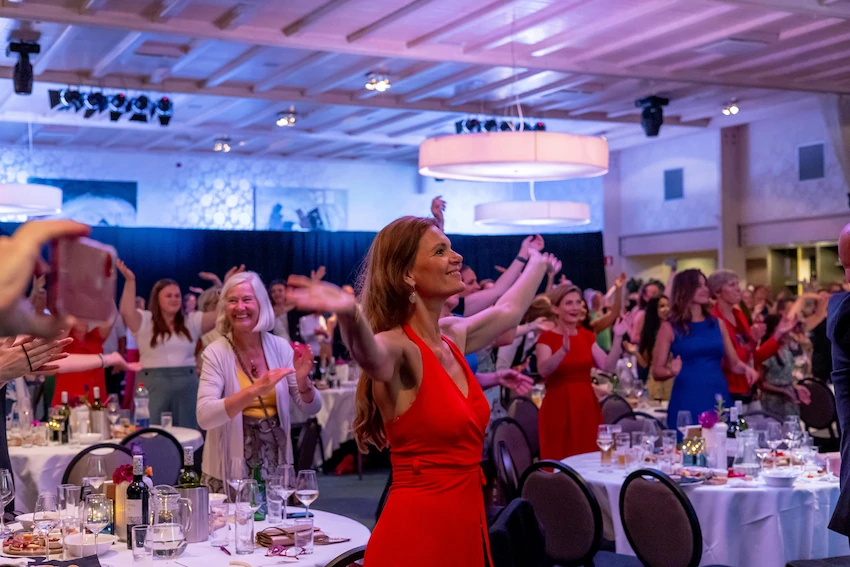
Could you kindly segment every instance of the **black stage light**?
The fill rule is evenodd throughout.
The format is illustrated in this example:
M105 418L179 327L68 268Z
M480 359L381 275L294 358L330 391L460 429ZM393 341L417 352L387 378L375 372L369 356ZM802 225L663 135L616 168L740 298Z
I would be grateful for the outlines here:
M662 107L669 104L669 99L652 95L635 101L635 106L643 109L641 116L641 124L647 137L654 137L658 135L663 121L663 112Z
M512 126L509 122L505 121L502 121L500 125L500 130L503 131L507 131L512 130Z
M464 122L465 121L461 120L455 123L455 125L456 133L459 134L463 133L464 126Z
M79 91L70 89L63 89L59 91L59 96L60 104L65 108L72 109L76 112L82 109L84 105L83 95Z
M108 107L110 111L110 120L114 122L119 120L123 113L126 112L127 101L124 94L114 94L109 99Z
M522 124L522 130L525 131L529 131L531 130L531 126L528 123L524 122Z
M498 129L498 124L496 120L492 119L490 119L485 122L483 126L485 131L490 132L494 131Z
M85 113L85 118L89 118L97 113L103 112L108 107L108 100L101 92L92 92L85 96L83 100L84 106L86 108Z
M161 125L166 126L168 125L173 114L173 104L168 97L163 97L151 108L151 116L156 115Z
M40 48L39 44L32 42L14 42L9 44L7 51L7 56L16 53L20 56L13 70L13 75L14 93L21 95L28 95L32 94L33 80L33 69L29 57L32 54L36 54L40 53Z
M150 101L147 96L142 95L130 100L129 107L131 114L130 121L147 122L147 113Z
M534 125L533 130L538 131L546 131L546 127L544 123L542 122L538 122Z
M467 119L465 124L467 131L472 132L481 132L481 124L479 120L475 119Z

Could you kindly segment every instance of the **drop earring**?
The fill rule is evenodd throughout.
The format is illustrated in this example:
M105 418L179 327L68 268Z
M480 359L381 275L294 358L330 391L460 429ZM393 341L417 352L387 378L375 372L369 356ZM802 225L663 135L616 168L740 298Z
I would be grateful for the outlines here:
M414 288L412 292L410 293L409 298L408 297L410 303L413 304L416 302L417 297L415 289L415 285Z

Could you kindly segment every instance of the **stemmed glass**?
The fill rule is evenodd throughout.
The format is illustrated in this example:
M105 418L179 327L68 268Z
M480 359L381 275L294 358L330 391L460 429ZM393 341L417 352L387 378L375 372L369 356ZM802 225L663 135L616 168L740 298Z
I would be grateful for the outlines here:
M771 455L773 450L770 446L770 443L768 439L768 430L757 430L758 442L755 453L760 462L760 469L764 470L764 463L766 458Z
M120 418L120 403L118 395L113 393L114 394L109 394L107 401L107 418L111 424L110 433L111 438L111 428L117 424Z
M7 469L0 469L0 503L2 503L3 510L0 510L0 534L4 537L12 534L11 530L6 526L3 512L6 506L14 500L15 496L15 490L12 473Z
M765 434L765 439L766 443L771 450L774 456L776 455L776 451L783 441L783 437L782 426L778 423L771 421L767 423L767 428Z
M283 523L286 524L287 514L287 503L290 497L295 493L296 487L296 475L293 466L284 464L277 467L276 474L280 479L280 483L278 489L279 493L283 500L282 517Z
M608 425L599 425L596 442L601 452L601 463L602 469L598 472L607 473L611 473L611 461L608 452L614 445L614 439Z
M693 425L693 418L691 412L687 410L683 410L678 412L677 417L677 428L681 434L683 439L685 438L689 426Z
M788 416L783 423L783 430L789 449L795 448L798 444L802 437L803 433L800 423L799 418L795 416Z
M245 480L244 475L244 458L233 458L229 460L229 472L226 479L233 490L233 501L235 502L238 497L239 490Z
M312 470L303 470L298 472L295 495L302 504L304 504L306 511L306 518L310 517L309 506L318 498L319 494L316 471Z
M111 505L104 495L98 494L92 494L86 497L83 514L83 518L85 525L95 536L95 549L97 549L97 537L100 532L107 527L111 518Z
M59 514L56 496L51 492L45 492L38 495L33 518L33 523L44 536L46 555L45 561L50 561L50 549L49 545L50 533L57 523Z
M104 457L95 455L91 457L88 464L87 471L88 475L86 479L88 483L96 493L100 493L100 490L106 479L106 466Z
M657 424L654 420L644 419L642 424L642 428L644 435L644 441L647 445L647 449L650 453L654 453L656 441L658 440L659 436Z

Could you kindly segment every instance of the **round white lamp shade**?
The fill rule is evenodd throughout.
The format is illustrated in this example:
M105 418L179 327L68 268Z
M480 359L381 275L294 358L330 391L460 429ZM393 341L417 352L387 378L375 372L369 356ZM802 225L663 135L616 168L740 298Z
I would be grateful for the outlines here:
M43 216L61 213L63 195L61 189L52 186L33 184L0 183L0 214L8 214L32 216Z
M419 147L419 172L423 175L443 179L492 182L535 181L547 181L600 176L608 171L609 155L607 140L599 137L542 131L505 131L443 136L427 139Z
M590 220L590 209L587 203L563 201L507 201L480 204L475 206L475 223L486 225L525 226L574 226L588 224Z

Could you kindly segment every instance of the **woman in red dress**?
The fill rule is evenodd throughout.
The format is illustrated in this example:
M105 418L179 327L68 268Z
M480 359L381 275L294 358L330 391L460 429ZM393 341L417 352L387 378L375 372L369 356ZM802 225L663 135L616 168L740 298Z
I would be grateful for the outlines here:
M608 354L597 344L595 334L581 325L582 309L582 296L579 287L564 285L549 293L558 321L555 329L542 333L536 345L537 369L546 382L546 393L538 416L541 459L561 460L573 455L597 451L596 439L598 426L602 423L601 409L591 382L591 370L593 366L609 372L614 369L621 352L622 337L628 328L621 319L613 326L614 336L611 350Z
M83 397L87 398L89 403L94 403L94 388L98 386L102 402L104 402L107 394L105 380L105 369L103 367L74 373L58 374L55 379L55 386L51 405L55 406L61 404L61 393L64 391L68 392L69 400L75 403ZM97 355L103 355L103 343L111 332L112 322L89 329L86 323L77 322L72 328L70 335L74 340L63 351L70 354Z
M451 249L451 243L431 219L404 217L386 226L376 237L367 256L361 296L362 311L353 297L331 284L300 276L290 276L288 296L300 309L337 312L344 342L365 373L358 384L354 430L361 451L369 444L391 448L393 483L388 500L367 547L365 565L372 567L397 566L432 566L483 567L490 559L479 462L490 411L481 386L472 374L462 355L490 345L501 333L518 324L554 258L530 249L527 265L517 281L494 306L468 318L439 318L445 300L465 289L461 276L462 257Z

